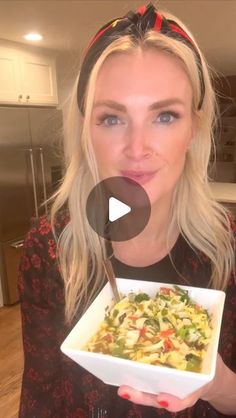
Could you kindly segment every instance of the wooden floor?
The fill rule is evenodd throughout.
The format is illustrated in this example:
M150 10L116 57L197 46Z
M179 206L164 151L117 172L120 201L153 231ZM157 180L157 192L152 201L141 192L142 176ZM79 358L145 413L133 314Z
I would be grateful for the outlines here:
M12 307L6 307L0 308L0 387L0 416L6 418L17 418L18 414L19 402L23 364L22 338L21 337L21 326L20 309L19 304Z

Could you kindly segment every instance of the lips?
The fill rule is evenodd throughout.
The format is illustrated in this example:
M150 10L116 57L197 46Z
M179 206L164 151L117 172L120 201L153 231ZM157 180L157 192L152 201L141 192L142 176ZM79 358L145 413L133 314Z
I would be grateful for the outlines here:
M133 180L142 185L148 182L155 176L156 172L157 171L142 171L124 170L126 171L121 171L121 175L127 178L128 179Z

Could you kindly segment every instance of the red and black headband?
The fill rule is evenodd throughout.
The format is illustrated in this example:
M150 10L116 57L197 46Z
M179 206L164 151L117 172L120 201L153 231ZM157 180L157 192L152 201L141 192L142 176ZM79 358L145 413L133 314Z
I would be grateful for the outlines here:
M198 66L198 70L201 88L201 97L199 102L198 109L201 109L205 93L205 87L202 66L201 58L197 49L193 41L183 29L174 21L166 18L156 10L152 3L149 3L148 6L142 6L135 12L130 11L128 14L123 17L114 19L106 24L100 29L92 40L89 45L81 68L77 92L78 107L83 115L84 113L84 98L89 76L94 65L104 50L115 40L123 36L130 35L134 38L139 39L149 30L153 30L186 44L193 51Z

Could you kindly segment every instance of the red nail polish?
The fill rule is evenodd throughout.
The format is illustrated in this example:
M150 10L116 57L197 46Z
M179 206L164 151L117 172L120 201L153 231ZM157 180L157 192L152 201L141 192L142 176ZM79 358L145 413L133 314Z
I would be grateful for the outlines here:
M166 408L170 405L169 404L167 401L163 400L164 401L158 401L159 405L164 408Z
M122 398L129 400L127 399L130 399L130 395L128 393L125 393L120 395Z

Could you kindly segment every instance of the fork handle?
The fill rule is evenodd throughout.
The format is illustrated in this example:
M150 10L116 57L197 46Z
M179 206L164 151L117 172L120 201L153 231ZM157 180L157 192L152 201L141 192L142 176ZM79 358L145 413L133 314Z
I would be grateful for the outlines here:
M112 265L110 260L108 259L107 259L103 261L103 265L109 282L112 288L112 289L116 302L119 302L120 300L120 296L117 287L116 279Z

